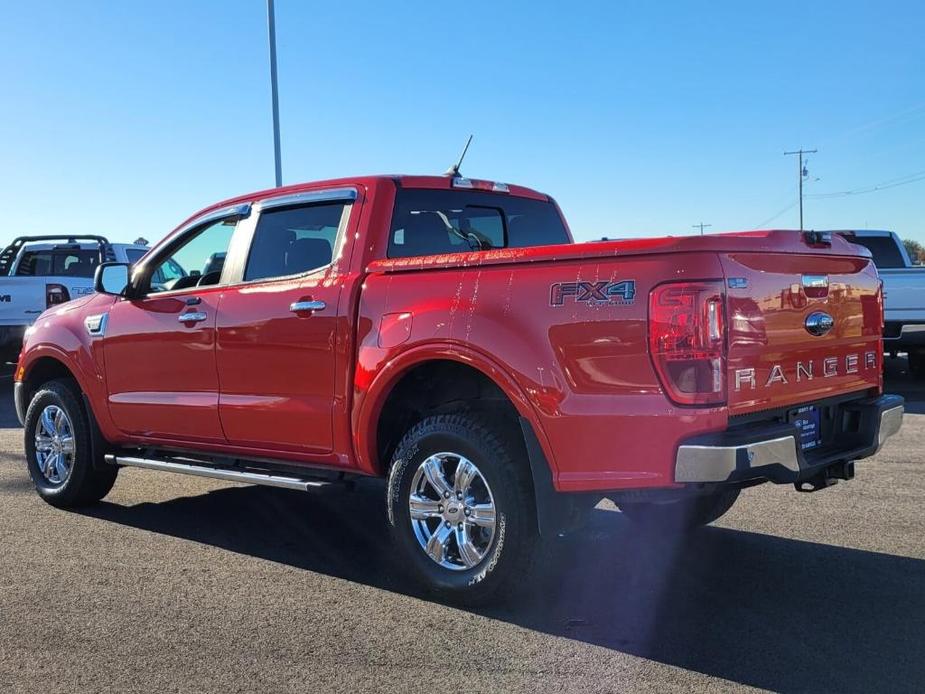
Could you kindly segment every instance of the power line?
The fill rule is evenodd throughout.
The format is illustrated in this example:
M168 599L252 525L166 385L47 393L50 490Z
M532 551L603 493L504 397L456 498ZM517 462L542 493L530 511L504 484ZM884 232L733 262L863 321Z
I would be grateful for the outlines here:
M807 174L803 164L803 154L816 153L817 149L809 150L802 150L802 148L796 151L784 152L784 156L791 155L798 155L799 200L800 212L800 230L803 231L803 179Z
M785 213L794 208L798 203L797 201L791 203L777 212L767 219L754 226L753 229L760 229L764 227L771 222L775 220Z
M815 199L823 199L843 197L871 193L917 182L925 179L925 171L921 171L885 181L874 185L843 191L807 195L807 197Z

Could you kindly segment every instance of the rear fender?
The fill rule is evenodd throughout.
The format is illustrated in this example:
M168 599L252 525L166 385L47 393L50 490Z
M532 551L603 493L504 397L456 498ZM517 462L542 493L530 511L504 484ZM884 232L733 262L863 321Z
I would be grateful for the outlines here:
M529 423L550 467L550 474L554 474L555 464L551 448L535 411L521 388L510 374L491 357L474 348L451 343L436 342L425 344L420 344L389 359L364 389L356 382L356 398L352 424L354 433L358 467L365 472L377 475L385 474L385 461L378 461L377 445L378 421L388 396L403 376L413 368L426 362L440 360L459 362L478 370L498 386L513 405L522 419Z

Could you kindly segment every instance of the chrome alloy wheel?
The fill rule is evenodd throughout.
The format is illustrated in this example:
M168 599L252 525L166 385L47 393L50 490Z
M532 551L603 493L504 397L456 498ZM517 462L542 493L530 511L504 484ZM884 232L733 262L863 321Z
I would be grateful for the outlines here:
M67 481L73 466L75 451L75 441L71 422L65 411L57 405L48 405L43 410L36 427L35 438L35 453L38 469L50 484L59 485Z
M493 496L487 482L475 465L463 456L448 452L441 452L430 456L420 464L412 480L409 504L412 527L420 546L434 562L447 569L464 570L473 568L485 558L491 546L496 530L496 510Z

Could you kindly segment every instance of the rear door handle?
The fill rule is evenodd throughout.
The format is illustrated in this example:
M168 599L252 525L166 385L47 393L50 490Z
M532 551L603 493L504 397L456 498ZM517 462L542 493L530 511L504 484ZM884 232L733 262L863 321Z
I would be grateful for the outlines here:
M189 323L198 322L206 320L207 316L206 312L189 312L179 314L178 321L182 323Z
M326 302L319 300L305 300L291 303L289 309L292 313L298 313L320 311L326 308Z

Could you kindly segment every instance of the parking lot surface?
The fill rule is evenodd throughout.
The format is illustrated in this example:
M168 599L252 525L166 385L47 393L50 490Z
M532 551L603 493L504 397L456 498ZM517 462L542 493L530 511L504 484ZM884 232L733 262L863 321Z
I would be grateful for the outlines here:
M550 543L538 574L526 577L518 603L472 612L435 603L417 594L389 553L382 491L378 483L320 496L127 469L103 504L76 512L55 510L34 495L22 458L22 433L13 413L8 376L0 387L0 692L245 692L390 691L409 692L684 691L767 689L780 691L921 692L925 684L925 386L910 381L902 359L888 363L888 391L906 395L908 408L903 430L874 458L857 464L857 479L814 494L797 494L791 487L766 485L744 491L735 508L715 525L681 541L643 539L612 505L599 506L586 533Z

